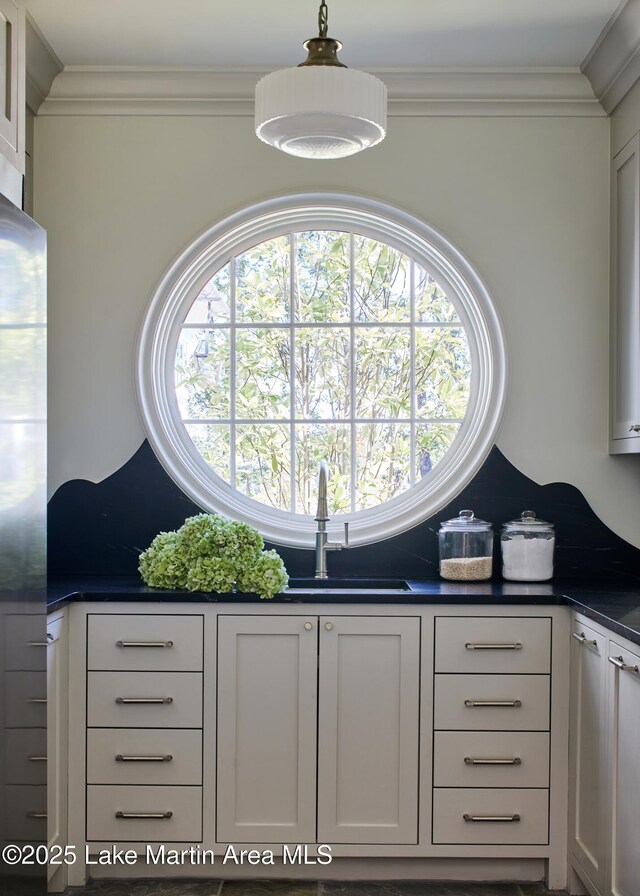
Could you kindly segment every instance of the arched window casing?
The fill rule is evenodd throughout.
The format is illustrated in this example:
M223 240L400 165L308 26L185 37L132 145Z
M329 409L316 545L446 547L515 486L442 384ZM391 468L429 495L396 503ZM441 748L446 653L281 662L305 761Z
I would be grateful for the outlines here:
M378 201L337 193L305 193L264 201L230 216L200 235L167 270L149 303L137 341L136 381L139 406L150 445L174 482L203 509L248 522L271 543L310 548L313 544L318 461L328 456L330 469L330 538L339 539L348 520L352 545L375 542L411 528L449 503L473 477L496 439L506 394L506 350L498 314L486 287L469 262L443 235L411 214Z

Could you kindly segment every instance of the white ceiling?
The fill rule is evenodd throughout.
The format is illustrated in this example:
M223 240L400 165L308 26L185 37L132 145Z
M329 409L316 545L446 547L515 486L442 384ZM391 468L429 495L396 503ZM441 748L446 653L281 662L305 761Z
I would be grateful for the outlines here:
M330 35L344 42L341 58L347 65L366 69L446 67L550 67L579 66L620 4L618 0L328 0ZM319 0L140 0L26 0L27 9L33 21L63 65L138 66L279 67L296 64L304 58L302 40L316 35Z

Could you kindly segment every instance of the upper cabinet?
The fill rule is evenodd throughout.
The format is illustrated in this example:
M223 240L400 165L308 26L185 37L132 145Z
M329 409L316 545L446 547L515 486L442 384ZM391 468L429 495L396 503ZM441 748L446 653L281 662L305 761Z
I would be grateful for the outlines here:
M610 453L640 453L640 134L636 134L614 157L612 171L612 266L611 317L611 412Z
M0 0L0 190L14 202L20 203L25 162L24 140L25 136L25 17L23 4L18 0Z

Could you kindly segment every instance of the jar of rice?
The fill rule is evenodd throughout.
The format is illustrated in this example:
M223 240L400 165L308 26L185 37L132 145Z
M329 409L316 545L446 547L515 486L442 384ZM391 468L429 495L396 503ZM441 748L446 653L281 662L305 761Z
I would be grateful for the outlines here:
M456 518L441 523L439 535L439 570L442 578L459 581L482 581L490 579L492 574L493 540L492 523L476 518L472 510L462 510Z

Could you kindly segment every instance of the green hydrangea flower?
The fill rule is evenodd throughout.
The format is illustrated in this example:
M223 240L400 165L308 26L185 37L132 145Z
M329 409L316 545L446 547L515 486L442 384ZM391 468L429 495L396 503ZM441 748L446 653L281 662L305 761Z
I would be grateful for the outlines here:
M288 582L288 575L281 559L274 550L264 551L264 542L258 531L246 524L229 520L221 515L204 513L190 517L176 532L162 532L155 537L148 549L139 556L139 570L145 583L153 587L187 589L193 591L226 593L235 589L256 593L263 598L271 598L284 589Z
M274 549L260 553L254 563L243 570L238 577L238 588L242 591L257 593L263 598L271 598L285 589L288 583L288 576L281 559Z

